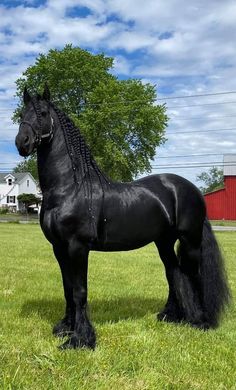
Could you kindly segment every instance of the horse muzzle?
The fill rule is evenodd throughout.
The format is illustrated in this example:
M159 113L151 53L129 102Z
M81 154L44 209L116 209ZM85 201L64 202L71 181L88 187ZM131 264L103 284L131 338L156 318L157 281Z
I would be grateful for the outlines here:
M36 144L35 146L35 141L33 136L28 135L24 134L19 134L16 136L15 143L19 153L22 157L26 157L30 155L34 151Z

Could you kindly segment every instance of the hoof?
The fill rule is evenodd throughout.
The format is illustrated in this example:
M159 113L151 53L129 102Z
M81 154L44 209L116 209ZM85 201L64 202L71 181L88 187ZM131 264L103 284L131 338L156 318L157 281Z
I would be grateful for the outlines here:
M179 323L183 321L183 318L179 316L176 315L176 313L172 313L168 311L163 310L163 311L157 314L157 319L160 321L170 322Z
M62 338L70 335L72 331L71 321L67 318L64 318L56 324L53 328L53 334L54 336Z
M206 331L210 329L211 328L213 327L207 322L199 321L195 321L197 322L191 322L189 323L192 327L202 330Z
M71 349L88 348L94 350L96 345L96 343L95 336L93 339L89 340L84 340L80 337L76 335L73 335L64 343L58 347L61 350Z

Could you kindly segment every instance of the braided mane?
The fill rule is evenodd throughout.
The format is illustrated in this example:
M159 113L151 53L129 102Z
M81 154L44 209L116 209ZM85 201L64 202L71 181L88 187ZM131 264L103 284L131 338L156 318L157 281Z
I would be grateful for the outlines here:
M93 158L89 149L85 142L85 141L78 128L76 128L72 120L52 103L49 103L57 115L65 138L67 150L72 163L72 167L74 175L74 182L83 188L85 198L88 202L88 211L90 218L90 225L94 235L96 236L96 229L94 217L93 192L93 179L97 177L99 180L102 190L102 213L105 222L104 213L104 209L105 183L110 184L109 180L106 176L100 169L96 162Z
M91 177L92 171L94 172L99 179L102 185L106 182L108 183L109 181L105 174L101 170L92 156L91 152L86 144L84 139L79 130L74 124L72 120L52 103L51 104L52 108L53 108L57 115L63 131L69 156L72 162L72 167L75 172L80 167L83 179L86 176Z

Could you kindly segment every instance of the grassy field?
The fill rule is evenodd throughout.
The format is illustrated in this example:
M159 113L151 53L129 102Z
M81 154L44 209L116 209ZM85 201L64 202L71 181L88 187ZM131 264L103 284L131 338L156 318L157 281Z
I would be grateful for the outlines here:
M39 218L37 214L36 213L32 214L11 213L3 214L2 214L0 212L0 221L14 222L24 221L29 222L33 222L37 223L39 222Z
M231 226L235 227L236 225L236 221L232 221L218 220L215 220L211 221L211 224L215 226Z
M0 380L0 390L49 390L53 389L64 390L112 390L131 390L214 389L236 389L236 314L235 305L231 307L218 330L205 332L193 329L185 325L168 324L156 321L156 314L164 305L167 294L167 288L162 265L153 244L138 251L106 254L102 253L91 253L89 273L89 295L91 318L97 330L98 347L94 352L86 350L61 352L57 348L61 341L52 336L51 331L53 324L63 315L64 305L61 279L58 267L53 257L50 246L46 241L37 225L0 224ZM234 296L236 292L236 264L235 260L236 242L236 231L216 234L226 256L229 280Z

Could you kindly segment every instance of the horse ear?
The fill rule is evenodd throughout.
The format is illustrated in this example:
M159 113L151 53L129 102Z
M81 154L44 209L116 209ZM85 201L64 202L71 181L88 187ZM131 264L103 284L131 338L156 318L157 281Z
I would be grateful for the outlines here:
M26 86L25 85L23 96L23 100L25 105L29 103L31 99L31 97L28 91Z
M50 91L47 83L45 83L44 89L43 93L42 98L47 101L50 101Z

